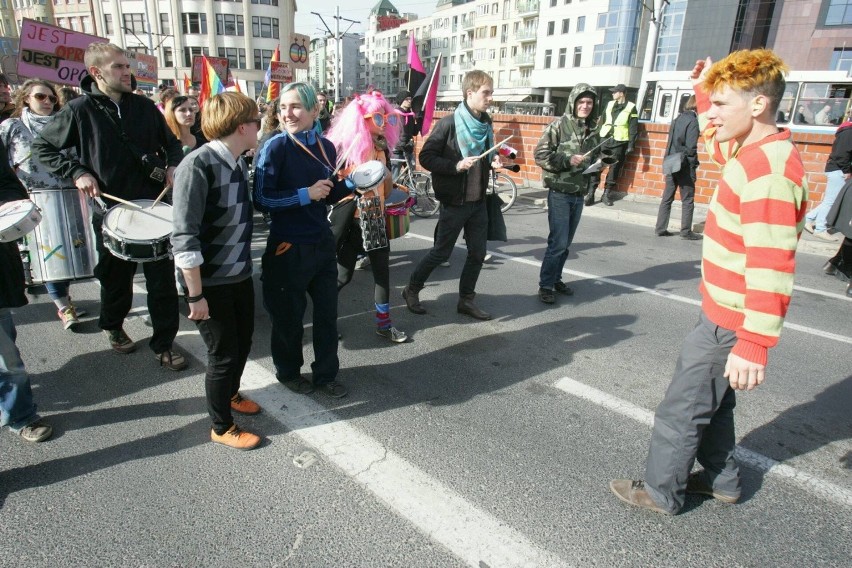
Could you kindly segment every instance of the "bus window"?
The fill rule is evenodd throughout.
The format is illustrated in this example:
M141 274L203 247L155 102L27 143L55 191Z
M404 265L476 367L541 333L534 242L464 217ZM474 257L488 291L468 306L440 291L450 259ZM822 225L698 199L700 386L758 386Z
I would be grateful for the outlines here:
M852 94L852 85L848 84L816 83L804 83L799 100L799 110L796 115L796 122L802 124L810 124L827 126L839 125L848 111ZM800 112L804 121L798 120Z
M785 90L777 112L776 121L779 124L788 124L793 118L793 108L799 85L797 82L795 82L786 84Z
M671 118L672 102L672 96L670 93L666 93L661 96L659 105L658 110L658 118Z
M678 105L678 113L682 113L686 104L692 93L686 92L681 93Z

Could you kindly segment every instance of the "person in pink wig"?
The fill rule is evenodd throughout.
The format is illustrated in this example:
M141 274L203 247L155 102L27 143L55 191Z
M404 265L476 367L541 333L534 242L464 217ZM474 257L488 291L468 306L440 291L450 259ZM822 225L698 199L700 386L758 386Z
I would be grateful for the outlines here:
M326 136L336 147L338 156L346 156L343 173L348 176L358 167L372 160L377 160L384 164L384 177L376 186L365 191L359 191L362 202L378 197L383 215L386 200L394 188L389 168L389 150L395 147L399 138L402 119L398 112L388 100L378 91L373 91L368 94L356 96L335 118ZM337 203L331 212L330 219L337 246L338 274L338 291L351 281L358 254L364 251L360 214L355 195ZM377 334L395 343L407 342L407 335L394 327L390 316L389 295L389 255L390 249L389 245L367 251L375 281L374 298L376 313Z

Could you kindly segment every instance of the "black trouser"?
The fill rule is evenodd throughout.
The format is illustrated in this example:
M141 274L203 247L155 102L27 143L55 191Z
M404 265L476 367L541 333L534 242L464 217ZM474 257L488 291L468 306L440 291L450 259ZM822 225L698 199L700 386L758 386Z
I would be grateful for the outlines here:
M835 256L828 260L833 265L848 278L852 280L852 238L845 237Z
M364 252L362 233L359 219L354 217L354 205L350 207L344 205L338 209L333 210L330 219L336 244L337 256L337 285L339 290L351 281L358 255ZM371 250L366 253L369 258L375 284L374 293L374 300L376 304L389 304L389 246Z
M303 319L307 306L307 296L311 296L313 311L313 344L315 359L311 366L313 371L313 383L317 386L334 381L339 370L337 325L337 299L336 262L334 238L330 230L321 236L320 241L314 244L294 244L288 248L274 238L269 239L262 261L263 302L271 320L271 352L278 380L284 382L297 379L304 361L302 343L304 332Z
M221 434L228 430L233 423L230 400L239 390L241 378L251 348L254 325L255 296L252 277L237 283L204 287L203 292L209 308L210 319L195 321L196 325L208 349L208 359L205 380L207 407L216 433Z
M137 263L120 259L112 254L104 245L102 231L103 217L95 213L93 220L98 261L94 269L94 275L100 282L100 294L101 308L98 326L105 330L116 330L122 328L124 320L132 307L133 293L133 282L137 269ZM171 257L161 260L142 263L147 289L147 305L154 331L148 345L157 354L171 349L179 328L178 292L175 277L175 266Z
M682 203L681 226L680 233L691 231L693 218L695 185L694 172L690 167L685 165L680 170L670 175L666 175L665 182L665 187L658 213L655 230L657 234L667 230L669 222L672 204L675 197L675 192L679 187Z
M619 178L626 158L627 142L617 142L609 138L604 144L604 150L610 158L617 161L608 167L605 183L604 191L609 191L614 189ZM597 188L600 181L600 173L596 173L591 176L593 188Z

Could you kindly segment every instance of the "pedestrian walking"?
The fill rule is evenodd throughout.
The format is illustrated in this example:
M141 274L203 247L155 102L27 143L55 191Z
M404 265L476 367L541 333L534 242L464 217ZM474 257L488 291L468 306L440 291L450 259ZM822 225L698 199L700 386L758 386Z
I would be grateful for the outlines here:
M825 168L826 176L826 187L822 202L812 209L806 216L805 230L821 240L832 242L837 242L836 238L829 233L826 221L827 216L839 194L841 189L852 173L852 120L848 120L838 127Z

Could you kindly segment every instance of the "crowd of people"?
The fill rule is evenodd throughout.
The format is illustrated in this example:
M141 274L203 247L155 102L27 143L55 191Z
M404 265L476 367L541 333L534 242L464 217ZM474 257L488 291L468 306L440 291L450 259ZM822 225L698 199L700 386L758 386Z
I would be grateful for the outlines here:
M352 279L357 255L366 254L373 268L376 335L395 343L408 342L408 335L393 325L390 313L390 239L375 232L386 228L381 218L395 194L390 156L413 163L413 140L419 130L407 90L391 101L376 91L355 96L335 113L324 95L305 82L286 83L266 109L239 93L227 92L209 98L200 110L195 96L163 91L159 106L139 93L125 53L116 45L97 43L86 49L82 95L61 105L55 87L36 79L21 85L10 118L0 126L0 198L4 204L27 198L28 190L73 188L104 206L92 209L97 254L94 276L100 284L99 324L111 349L124 355L138 348L122 326L132 304L134 275L142 264L153 331L148 345L160 366L179 372L189 363L173 344L179 327L179 291L208 350L205 389L212 441L244 451L259 446L262 436L239 428L233 414L257 414L262 408L240 393L240 382L253 342L255 301L251 253L254 210L265 214L269 232L262 258L262 304L271 319L271 353L277 379L293 392L343 398L349 391L338 379L338 294ZM631 505L673 515L681 509L687 491L734 503L740 496L739 473L733 457L735 390L752 390L764 381L768 350L777 343L792 291L795 248L806 221L807 185L801 160L788 132L774 125L787 68L771 51L737 51L719 62L699 61L692 72L695 94L673 128L666 154L683 153L680 175L670 175L655 233L666 235L671 202L678 187L685 204L692 205L699 140L723 170L707 219L702 264L700 321L684 342L673 381L657 411L645 481L613 480L611 491ZM442 205L432 248L417 263L401 293L410 313L426 314L420 295L433 270L447 260L462 233L468 252L458 283L457 312L480 321L493 317L475 302L477 282L485 259L488 222L486 191L491 170L502 166L490 114L495 83L487 73L475 69L463 77L461 103L436 123L418 156ZM609 205L621 165L636 141L636 107L624 97L624 85L617 85L598 125L594 118L599 95L589 84L575 85L564 114L546 128L533 153L548 191L548 240L539 278L538 297L546 305L575 292L561 277L584 207L593 204L603 158L610 161L602 201ZM3 424L33 443L49 438L53 429L37 414L25 367L16 346L12 309L26 304L23 266L15 242L0 244L0 396ZM150 259L119 255L104 240L102 229L109 208L126 206L138 218L158 213L135 202L172 204L171 254ZM48 288L64 327L74 327L81 313L71 300L68 281L50 282ZM831 167L849 179L851 129L840 129ZM304 318L309 298L313 307L312 374L303 374ZM824 270L852 276L852 258L846 241ZM692 240L691 209L684 208L681 236ZM823 216L820 208L813 218L821 231ZM704 470L691 473L696 458Z

